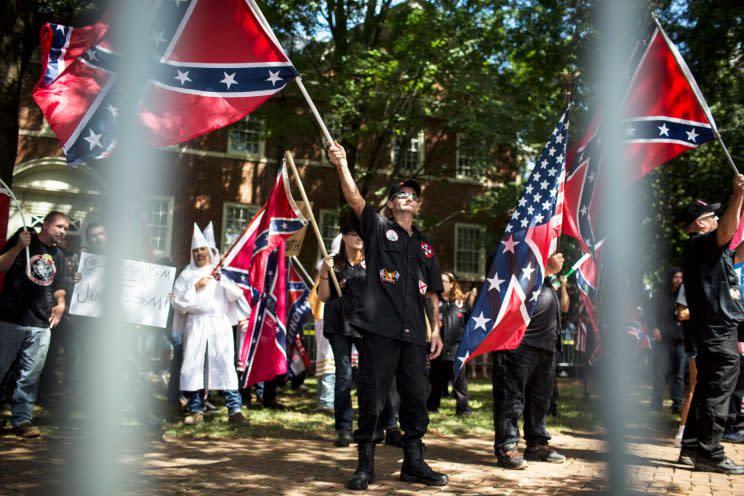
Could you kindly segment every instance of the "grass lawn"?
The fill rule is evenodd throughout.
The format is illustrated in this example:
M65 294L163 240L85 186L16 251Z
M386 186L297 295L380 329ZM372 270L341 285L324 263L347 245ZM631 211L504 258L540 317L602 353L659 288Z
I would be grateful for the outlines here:
M182 423L183 417L167 406L160 386L156 386L149 414L137 416L135 412L149 409L126 406L122 409L122 421L126 427L135 429L144 422L156 429L163 427L166 436L174 438L226 438L253 437L265 439L332 439L334 435L334 417L316 410L316 380L313 376L304 383L310 389L304 393L287 388L279 389L278 399L286 408L282 410L265 409L252 405L243 411L251 423L248 427L234 428L227 423L227 416L219 392L212 401L220 408L205 415L205 422L198 426L187 426ZM474 415L467 418L455 416L455 400L451 397L443 398L440 410L430 414L429 432L435 435L456 437L469 436L487 437L493 435L491 381L484 379L471 379L469 383L470 403ZM602 431L598 397L584 398L582 384L576 379L560 378L559 383L559 418L548 416L548 428L551 433L593 432ZM46 435L60 433L71 427L75 431L85 420L85 411L92 406L84 397L77 403L59 401L50 407L36 406L36 421ZM650 412L639 406L639 423L647 423L666 433L672 433L678 419L665 412ZM0 422L5 421L4 435L10 434L10 411L6 409L0 413ZM650 388L639 388L637 403L642 406ZM356 413L356 396L354 391L352 397ZM631 424L636 422L632 419L628 419Z
M334 424L332 416L317 412L315 406L316 383L315 378L309 378L305 384L309 388L308 392L302 393L286 388L279 393L278 400L286 406L286 410L251 408L247 412L251 425L245 428L235 429L228 426L223 407L218 412L207 416L204 424L194 427L183 425L179 419L166 423L166 435L173 437L191 437L198 438L247 436L251 437L293 439L308 438L331 439L334 435ZM430 414L430 432L442 436L490 436L493 432L491 388L490 380L474 379L469 382L470 404L474 414L469 418L455 416L455 400L451 397L444 398L439 411ZM600 427L599 417L594 400L584 400L582 385L576 379L559 379L560 398L559 403L560 418L548 417L548 426L551 431L572 431L593 432ZM353 392L353 399L356 410L356 397Z

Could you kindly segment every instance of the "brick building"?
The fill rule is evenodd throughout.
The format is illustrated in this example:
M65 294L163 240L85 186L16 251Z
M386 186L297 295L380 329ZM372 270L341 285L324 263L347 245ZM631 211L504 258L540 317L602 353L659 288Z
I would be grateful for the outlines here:
M192 222L203 226L210 220L214 221L218 242L224 250L266 199L284 149L292 151L327 247L338 231L339 206L343 204L336 172L321 152L319 135L307 107L295 95L296 89L291 87L267 103L249 118L179 146L161 150L166 180L143 192L136 206L150 235L156 260L170 260L179 267L187 262ZM446 131L445 124L429 118L415 136L392 140L387 145L388 164L384 164L373 178L367 199L382 205L381 196L393 180L389 164L398 159L402 170L423 170L417 175L424 188L422 218L424 231L437 251L443 270L452 271L463 280L482 280L485 264L487 231L498 231L489 219L473 219L465 213L468 201L484 189L482 181L474 176L474 157L468 155L466 147L458 145L458 137ZM68 212L74 221L69 242L72 250L80 246L80 233L95 216L106 194L98 163L73 168L66 166L58 140L48 127L30 96L38 71L31 69L24 83L24 102L20 116L19 150L12 185L32 224L39 225L44 215L53 209ZM308 230L299 260L309 269L320 256L314 233ZM10 234L20 225L20 217L13 213L9 227Z

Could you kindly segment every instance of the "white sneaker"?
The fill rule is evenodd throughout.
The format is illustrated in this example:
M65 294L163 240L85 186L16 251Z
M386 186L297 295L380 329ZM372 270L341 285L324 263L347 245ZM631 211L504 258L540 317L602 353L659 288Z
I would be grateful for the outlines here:
M674 445L677 447L681 447L682 443L683 435L683 430L682 432L678 432L674 439Z

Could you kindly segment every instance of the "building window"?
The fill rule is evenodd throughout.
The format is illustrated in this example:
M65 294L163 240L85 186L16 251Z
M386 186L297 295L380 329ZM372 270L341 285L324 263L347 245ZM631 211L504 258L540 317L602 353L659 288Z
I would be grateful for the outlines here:
M151 246L155 255L166 257L170 257L171 253L171 244L173 228L173 221L174 199L172 196L151 196L144 199L142 203L142 211L145 223L151 236Z
M414 171L420 168L424 162L424 131L422 130L413 136L396 136L393 141L392 154L391 160L394 165L405 171Z
M331 245L336 236L340 233L340 227L338 221L338 213L336 210L326 209L321 209L319 213L318 225L324 245L330 254L331 249Z
M484 151L482 147L462 137L458 133L457 140L456 165L456 179L465 179L478 180L482 178L482 171L484 167Z
M265 147L264 130L265 124L263 120L255 117L247 116L247 117L235 123L229 127L228 136L228 153L236 155L245 155L257 157L263 157L265 154Z
M260 209L260 205L246 204L231 202L224 202L223 207L221 246L221 250L223 254L230 248L251 220Z
M463 224L459 223L455 225L455 240L454 269L459 278L482 279L485 275L485 250L484 246L485 228L484 226L473 224Z

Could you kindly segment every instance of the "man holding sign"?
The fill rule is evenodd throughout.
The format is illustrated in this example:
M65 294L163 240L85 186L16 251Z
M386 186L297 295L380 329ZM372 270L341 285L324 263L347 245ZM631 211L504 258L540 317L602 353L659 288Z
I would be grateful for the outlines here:
M40 437L40 429L32 424L33 408L37 395L39 378L45 363L52 329L58 324L65 310L65 298L64 279L66 266L63 254L58 247L68 232L70 220L66 214L54 211L45 216L40 234L29 232L24 228L15 233L5 245L0 256L0 272L6 272L5 283L0 299L0 377L4 376L14 362L18 361L18 379L13 393L11 405L13 430L18 435L25 438Z

